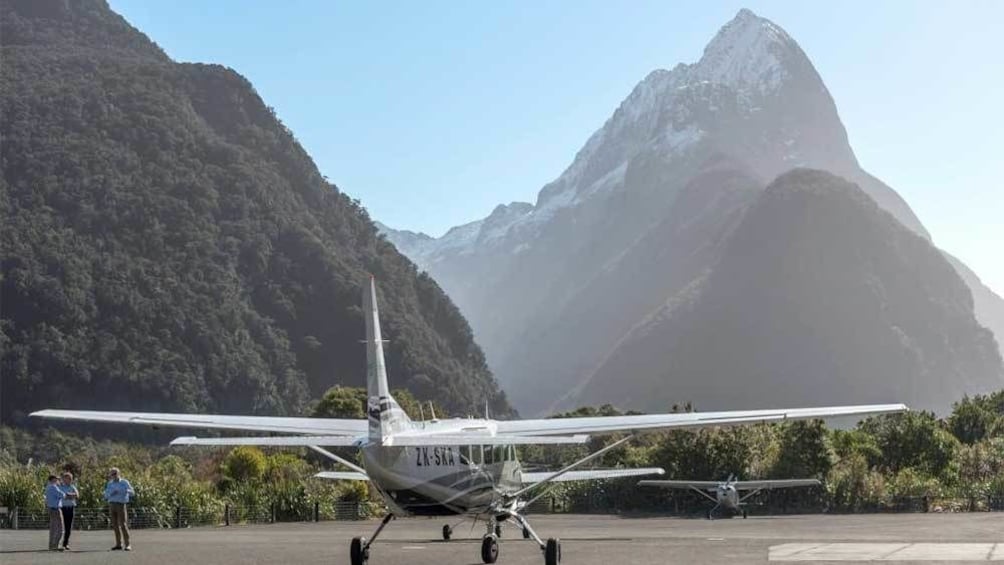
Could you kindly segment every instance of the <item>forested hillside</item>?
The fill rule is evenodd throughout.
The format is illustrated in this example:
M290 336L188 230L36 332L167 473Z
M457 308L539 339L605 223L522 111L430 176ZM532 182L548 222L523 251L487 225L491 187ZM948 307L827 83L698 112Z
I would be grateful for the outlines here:
M497 415L511 412L462 316L438 286L378 235L363 207L324 178L295 138L240 74L218 65L177 64L100 0L65 1L0 1L0 93L3 137L0 194L2 279L0 283L1 415L4 422L23 423L26 412L43 407L191 411L260 414L297 414L333 384L362 385L365 377L364 326L360 308L362 284L371 272L377 277L392 386L409 388L419 399L435 399L453 413L481 412L487 399Z

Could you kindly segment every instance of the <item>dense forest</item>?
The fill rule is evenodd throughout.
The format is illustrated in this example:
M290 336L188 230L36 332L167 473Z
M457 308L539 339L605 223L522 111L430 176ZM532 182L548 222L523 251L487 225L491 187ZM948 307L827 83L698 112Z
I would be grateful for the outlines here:
M331 385L362 385L365 371L364 326L360 307L362 285L370 273L376 275L392 386L408 388L420 399L435 399L454 413L481 413L487 400L497 416L512 413L464 319L438 286L378 235L363 206L322 176L295 138L240 74L218 65L177 64L100 0L0 1L0 92L3 140L0 182L0 351L0 414L4 423L27 426L26 413L44 407L299 415Z

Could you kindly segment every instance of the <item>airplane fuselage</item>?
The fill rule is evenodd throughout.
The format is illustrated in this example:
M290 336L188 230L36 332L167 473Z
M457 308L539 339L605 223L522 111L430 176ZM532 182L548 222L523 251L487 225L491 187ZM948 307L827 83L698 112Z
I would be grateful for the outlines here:
M370 444L362 447L364 467L372 483L395 514L406 515L437 516L463 514L483 514L498 508L505 494L517 491L522 487L521 468L513 446L452 445L446 446L431 445L399 447Z
M738 512L740 509L740 499L738 491L734 486L726 484L721 484L715 490L715 495L717 502L722 508Z

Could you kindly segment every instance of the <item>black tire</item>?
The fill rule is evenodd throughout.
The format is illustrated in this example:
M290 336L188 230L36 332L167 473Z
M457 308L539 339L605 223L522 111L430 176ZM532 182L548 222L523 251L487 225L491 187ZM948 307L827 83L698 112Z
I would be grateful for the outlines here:
M744 508L744 510L742 510L742 515L743 519L747 519L747 512Z
M522 530L522 533L523 539L530 539L530 533L528 529L524 527Z
M491 564L496 562L498 558L499 550L498 538L494 535L487 535L482 539L481 553L482 561L486 564Z
M496 537L501 538L502 536L502 528L501 523L496 523L495 528L495 533Z
M710 509L707 513L707 519L709 520L713 520L713 513Z
M365 538L357 537L352 539L350 547L350 565L365 565L368 560L369 554L368 548L365 547Z
M442 529L442 534L443 540L448 541L451 539L452 529L449 525L444 525Z
M555 538L548 538L545 548L545 565L558 565L561 560L561 546L559 540Z

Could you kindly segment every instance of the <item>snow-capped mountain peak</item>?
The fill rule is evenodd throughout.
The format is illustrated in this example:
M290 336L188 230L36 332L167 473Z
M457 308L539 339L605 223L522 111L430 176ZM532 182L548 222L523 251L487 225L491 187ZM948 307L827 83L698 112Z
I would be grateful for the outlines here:
M786 73L782 58L784 50L795 44L785 31L770 21L758 16L748 9L742 9L731 21L722 28L705 48L702 58L693 68L692 76L697 79L730 86L737 89L754 88L763 93L777 89Z

